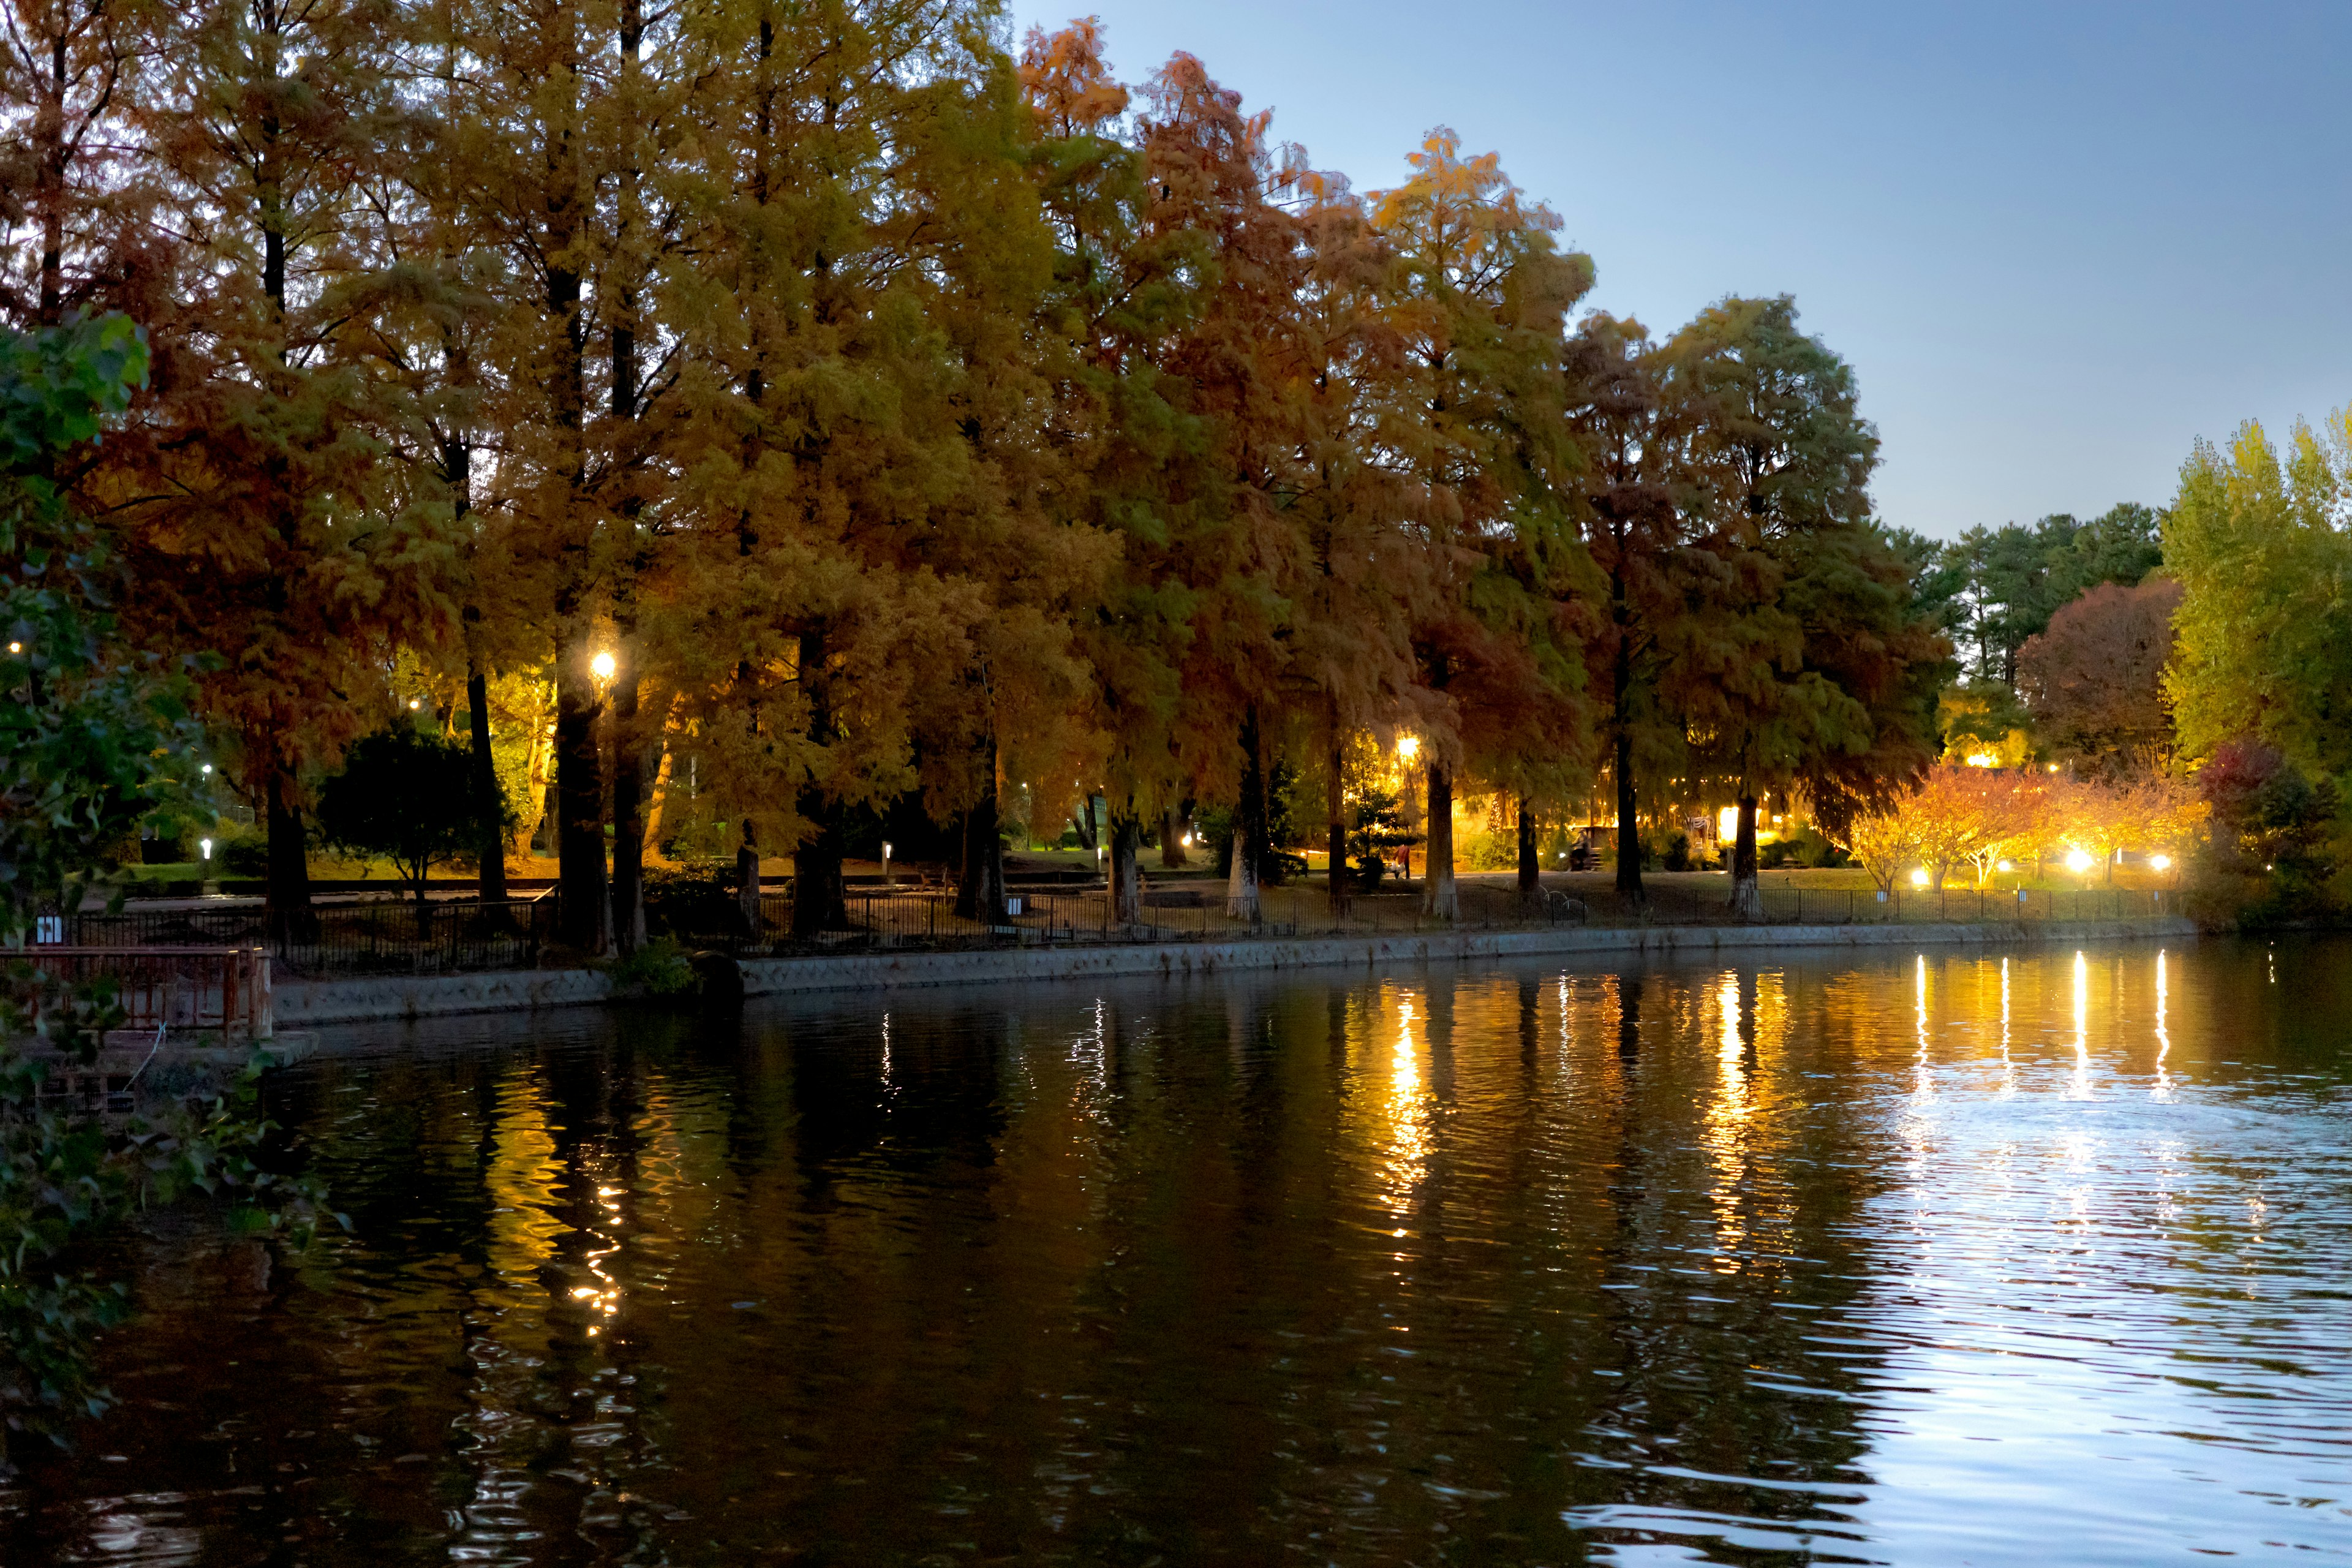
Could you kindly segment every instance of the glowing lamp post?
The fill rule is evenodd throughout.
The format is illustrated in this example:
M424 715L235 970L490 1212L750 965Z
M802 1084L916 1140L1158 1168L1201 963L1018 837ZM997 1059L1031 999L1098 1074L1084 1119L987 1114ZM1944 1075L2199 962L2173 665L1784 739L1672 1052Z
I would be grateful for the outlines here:
M892 845L888 840L881 843L882 878L886 889L892 887L891 876L889 864L892 852Z
M590 662L591 672L599 682L610 682L616 673L617 662L614 655L609 649L594 654Z

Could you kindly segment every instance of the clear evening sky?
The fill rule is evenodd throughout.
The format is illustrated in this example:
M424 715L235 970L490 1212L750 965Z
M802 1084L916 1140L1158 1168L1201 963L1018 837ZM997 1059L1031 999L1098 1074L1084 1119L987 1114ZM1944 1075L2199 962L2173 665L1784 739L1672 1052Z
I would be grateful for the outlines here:
M1275 132L1367 190L1397 183L1423 130L1449 123L1566 220L1561 237L1595 257L1600 282L1589 304L1639 318L1662 335L1724 293L1794 294L1807 327L1852 361L1885 444L1875 493L1887 521L1937 534L2066 510L2087 517L2123 499L2164 504L2194 437L2223 439L2249 416L2273 429L2352 401L2352 5L1735 5L1295 0L1110 0L1059 5L1015 0L1015 29L1099 14L1121 79L1138 83L1174 48L1192 51L1251 106L1275 109Z

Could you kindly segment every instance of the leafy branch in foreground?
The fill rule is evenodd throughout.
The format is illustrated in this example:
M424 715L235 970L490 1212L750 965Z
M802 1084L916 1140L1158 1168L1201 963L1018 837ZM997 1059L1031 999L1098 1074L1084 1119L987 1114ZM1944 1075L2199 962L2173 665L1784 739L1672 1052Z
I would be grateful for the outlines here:
M126 652L117 637L111 599L119 577L101 532L66 506L54 478L61 462L97 436L146 375L146 342L131 322L116 315L22 334L0 331L0 745L9 765L0 786L0 1418L8 1447L31 1436L62 1441L70 1421L106 1405L92 1360L95 1334L126 1314L126 1291L73 1266L77 1247L148 1207L199 1194L226 1202L232 1230L310 1236L320 1208L318 1186L265 1170L260 1157L274 1129L257 1111L258 1056L228 1091L205 1101L117 1118L45 1096L53 1063L76 1056L88 1063L123 1016L108 980L68 977L26 943L41 914L78 910L116 846L148 811L177 795L200 737L184 701L188 668Z

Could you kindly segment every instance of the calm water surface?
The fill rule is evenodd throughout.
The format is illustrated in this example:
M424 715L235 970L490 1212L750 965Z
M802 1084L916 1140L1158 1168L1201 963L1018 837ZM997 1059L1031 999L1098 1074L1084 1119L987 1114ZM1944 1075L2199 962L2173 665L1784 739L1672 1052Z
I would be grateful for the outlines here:
M912 992L753 1008L739 1020L580 1013L350 1035L278 1084L277 1105L354 1227L295 1260L179 1214L131 1248L142 1318L106 1347L120 1410L86 1430L79 1452L0 1490L0 1561L12 1563L2157 1563L2352 1558L2352 946L2206 944L1853 957L1792 952L1723 967L1448 966L1086 988Z

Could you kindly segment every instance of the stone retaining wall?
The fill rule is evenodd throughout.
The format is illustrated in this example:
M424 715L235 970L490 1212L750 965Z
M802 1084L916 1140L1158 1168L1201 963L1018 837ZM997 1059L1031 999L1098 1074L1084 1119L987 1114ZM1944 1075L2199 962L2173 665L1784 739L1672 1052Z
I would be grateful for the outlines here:
M957 985L1150 975L1202 975L1241 970L1349 967L1372 969L1404 963L1503 957L1648 954L1670 958L1728 951L1797 947L1872 949L1913 945L2005 944L2193 939L2198 930L2186 919L2158 921L1899 925L1575 928L1500 932L1455 932L938 952L882 952L824 958L752 959L740 964L747 996L923 985ZM597 970L553 970L282 983L276 985L276 1020L281 1030L349 1022L590 1005L614 999L610 978Z

